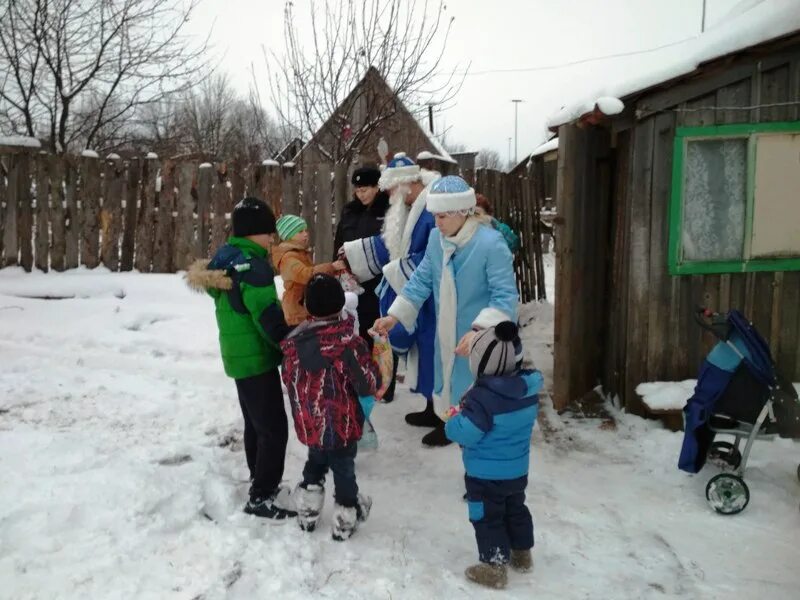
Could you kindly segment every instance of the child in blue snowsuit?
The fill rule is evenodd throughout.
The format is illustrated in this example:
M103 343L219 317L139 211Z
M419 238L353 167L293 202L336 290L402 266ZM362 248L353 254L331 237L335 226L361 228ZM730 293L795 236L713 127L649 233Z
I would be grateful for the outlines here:
M538 393L544 383L540 371L521 369L523 353L517 326L508 320L492 328L480 331L472 342L469 360L470 368L477 381L462 398L460 411L449 419L445 428L446 437L462 446L469 516L475 530L480 563L467 568L465 575L470 580L490 588L504 588L507 583L507 564L519 572L529 571L532 566L531 549L534 544L532 517L525 503L531 437L538 410Z

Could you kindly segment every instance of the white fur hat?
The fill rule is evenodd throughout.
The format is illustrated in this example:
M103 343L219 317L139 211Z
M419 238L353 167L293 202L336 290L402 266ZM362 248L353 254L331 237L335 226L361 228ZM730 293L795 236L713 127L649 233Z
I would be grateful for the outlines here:
M433 183L427 196L427 210L432 213L440 213L467 210L476 207L476 196L474 190L461 177L455 176L446 176L439 179Z

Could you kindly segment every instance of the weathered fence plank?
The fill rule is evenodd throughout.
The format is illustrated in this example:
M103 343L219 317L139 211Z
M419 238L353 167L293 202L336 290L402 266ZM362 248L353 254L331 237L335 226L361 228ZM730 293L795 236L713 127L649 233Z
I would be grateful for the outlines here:
M35 237L34 241L35 251L35 267L44 272L49 271L50 219L50 167L47 154L39 153L35 158L36 174L35 178L36 184L35 202L36 206L35 217Z
M282 214L289 214L300 215L300 200L298 192L297 172L293 163L285 163L282 168Z
M308 226L310 247L315 247L316 231L316 224L314 220L315 209L316 187L317 181L314 173L309 170L304 170L301 175L302 186L301 209L301 213Z
M210 253L209 245L211 221L211 200L213 176L213 166L209 163L205 163L200 166L198 173L197 196L197 231L196 242L193 254L197 258L205 257Z
M195 245L194 200L192 193L194 177L197 169L194 163L189 162L180 164L177 169L178 177L178 189L175 226L175 242L173 264L174 268L180 270L186 269L195 256Z
M33 225L33 212L31 188L31 163L35 164L33 159L28 153L20 153L18 167L18 177L16 183L16 190L18 201L18 235L20 251L20 264L26 271L31 272L33 265L33 247L32 243Z
M99 159L91 157L81 157L81 181L80 198L83 217L81 263L90 269L98 266L99 262L99 202L101 181Z
M146 273L152 270L153 247L154 243L156 214L155 210L156 194L156 177L158 170L157 158L148 156L143 162L139 190L139 204L136 222L136 234L134 258L134 266L139 272Z
M6 180L8 175L7 170L7 160L4 162L0 156L0 267L3 266L5 231L6 215L7 187Z
M152 271L158 273L166 273L171 271L173 255L173 212L175 204L176 166L173 161L168 160L163 163L161 170L161 186L156 188L158 192L158 200L153 251Z
M210 251L212 252L224 243L229 231L229 224L226 218L226 214L229 210L231 203L230 195L231 191L229 185L227 164L221 163L216 166L216 177L212 177L213 183L212 193L213 213L211 241L211 246Z
M125 178L124 167L121 159L115 155L110 155L105 162L103 189L103 201L100 213L101 239L101 255L103 264L112 271L116 271L119 266L119 255L120 235L122 228L122 205L123 189Z
M79 173L74 157L66 156L63 162L65 184L66 202L64 219L65 229L65 267L69 269L76 268L81 264L80 257L81 235L83 216L78 204L79 194L78 185Z
M139 195L139 180L142 169L142 160L135 158L129 162L124 188L123 229L121 249L120 271L129 271L133 269Z
M50 267L57 271L63 271L66 267L66 234L65 211L65 189L64 182L65 160L52 154L49 158L51 180L50 201L50 217L52 240L50 254Z
M332 204L332 188L331 171L326 167L319 167L316 178L316 215L315 232L315 262L327 261L333 254Z

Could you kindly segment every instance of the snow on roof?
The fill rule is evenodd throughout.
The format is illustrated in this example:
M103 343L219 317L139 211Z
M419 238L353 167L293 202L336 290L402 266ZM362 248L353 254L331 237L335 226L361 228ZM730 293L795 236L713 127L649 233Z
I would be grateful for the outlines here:
M288 161L283 164L283 167L287 168L291 168L295 167L295 162L289 161Z
M559 145L559 140L557 136L534 149L530 156L533 157L545 154L553 150L558 149Z
M653 86L690 73L706 62L800 30L800 11L797 0L762 0L758 2L747 0L737 5L738 10L731 11L730 16L694 38L648 53L648 60L624 78L607 82L595 89L588 89L577 98L568 98L568 103L548 119L548 127L553 128L572 121L597 107L606 114L598 103L608 98L622 98Z
M148 152L146 156L147 159L158 159L158 155L156 153L152 152Z
M99 158L99 156L97 152L93 150L87 149L86 149L81 152L81 156L83 157L90 158Z
M447 151L433 134L432 134L423 127L421 127L431 144L437 152L431 157L450 163L457 164L457 161L454 160Z
M41 145L38 139L32 137L20 136L0 136L0 145L33 148L41 148Z
M210 168L214 167L213 166L211 163L207 162L206 162L199 165L199 169Z
M106 159L109 160L116 160L120 159L120 156L118 154L114 153L111 153L107 155Z
M434 158L434 154L428 151L423 151L419 153L418 152L417 157L416 156L417 161L424 160L432 159Z
M262 163L263 166L279 166L279 165L278 161L271 159L265 159Z

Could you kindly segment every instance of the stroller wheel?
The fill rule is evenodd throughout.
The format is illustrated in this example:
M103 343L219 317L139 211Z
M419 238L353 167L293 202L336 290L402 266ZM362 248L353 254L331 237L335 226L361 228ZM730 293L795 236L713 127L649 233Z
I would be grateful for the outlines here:
M716 512L725 515L732 515L737 514L745 509L749 503L750 495L748 487L742 478L738 476L726 473L722 473L715 476L709 480L706 489L706 497L709 504Z
M708 459L723 468L727 466L733 469L737 469L741 463L742 457L741 453L732 443L724 441L717 441L712 444L708 453Z

